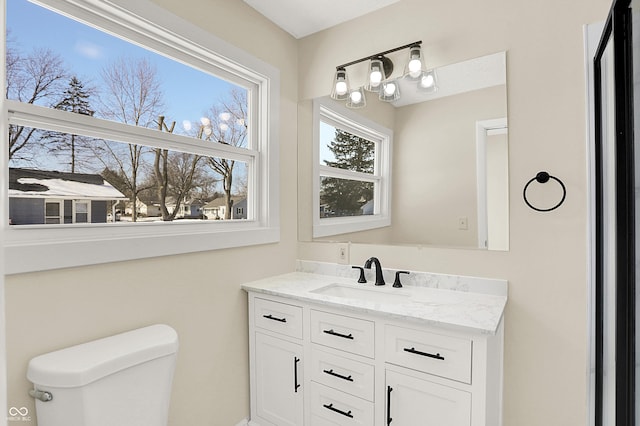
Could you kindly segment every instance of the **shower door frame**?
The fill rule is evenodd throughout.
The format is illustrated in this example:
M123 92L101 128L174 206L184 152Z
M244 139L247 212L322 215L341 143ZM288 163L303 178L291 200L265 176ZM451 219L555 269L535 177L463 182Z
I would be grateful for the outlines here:
M631 0L615 0L606 22L603 34L594 59L595 133L595 344L595 426L614 426L605 422L604 405L611 403L616 426L635 425L635 363L636 281L635 264L636 260L635 227L635 202L633 94L633 57ZM613 42L613 95L615 136L609 140L603 133L604 125L603 89L601 61L610 42ZM608 237L605 220L605 213L611 213L614 220L614 237L612 247L607 246ZM614 344L606 336L608 312L612 309L615 327ZM607 170L606 152L615 152L613 170ZM611 390L606 387L605 381L607 373L613 374L615 384ZM614 194L607 194L607 176L613 176ZM614 362L605 364L607 353L614 353ZM605 299L607 294L615 294L614 299L609 302ZM606 203L610 196L616 197L614 203ZM615 250L612 257L606 248ZM614 275L605 274L610 267Z

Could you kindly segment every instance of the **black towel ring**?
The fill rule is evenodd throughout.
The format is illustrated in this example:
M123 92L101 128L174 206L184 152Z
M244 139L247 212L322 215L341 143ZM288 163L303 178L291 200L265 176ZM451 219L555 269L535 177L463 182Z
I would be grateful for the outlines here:
M548 212L556 209L565 202L566 194L566 188L562 181L555 177L544 171L540 171L535 177L528 181L524 188L523 193L523 197L525 202L528 206L534 210L541 212ZM546 209L541 209L534 206L528 201L526 194L527 189L532 182L536 181L539 183L547 183L550 179L552 179L558 182L562 188L563 194L561 200L554 206L550 208Z

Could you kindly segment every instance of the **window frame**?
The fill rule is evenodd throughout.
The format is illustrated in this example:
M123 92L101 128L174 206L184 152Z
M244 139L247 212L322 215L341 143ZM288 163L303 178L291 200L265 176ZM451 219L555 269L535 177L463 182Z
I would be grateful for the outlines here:
M313 237L318 238L347 233L363 231L390 226L391 222L392 149L393 145L393 131L325 98L314 100L313 105L313 211ZM374 162L374 174L369 174L335 168L320 164L320 125L321 121L360 137L370 140L376 144L376 156ZM320 177L333 177L374 183L374 215L369 215L328 218L320 218Z
M7 274L53 269L277 242L279 238L279 151L277 141L280 81L279 72L276 68L161 8L148 0L129 2L125 0L37 0L37 4L176 60L234 83L247 89L250 106L249 127L251 131L248 149L201 141L196 139L38 106L5 99L0 100L0 134L7 135L9 123L102 138L125 143L133 143L216 157L222 157L248 162L250 195L248 220L208 223L139 223L77 224L72 227L53 225L9 225L8 185L1 185L0 194L4 200L0 218L5 234ZM0 0L3 27L0 53L4 61L6 50L6 0ZM2 150L0 158L5 166L0 175L8 183L8 153ZM6 85L5 65L1 67L2 81ZM122 239L132 243L121 245Z

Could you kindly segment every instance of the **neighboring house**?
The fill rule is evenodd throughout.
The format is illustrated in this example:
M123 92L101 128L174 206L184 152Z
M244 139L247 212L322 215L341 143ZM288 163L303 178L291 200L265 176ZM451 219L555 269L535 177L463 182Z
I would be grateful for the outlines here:
M158 201L150 199L141 199L139 196L136 201L136 207L138 215L149 217L154 217L161 216L161 211L160 204ZM132 215L133 211L133 203L130 201L128 201L124 210L125 215Z
M203 213L203 209L205 202L198 200L184 200L180 204L178 213L176 214L175 218L200 218ZM168 212L172 214L176 207L175 199L168 199L166 204Z
M159 202L148 201L144 201L138 200L137 205L139 213L148 217L154 217L161 216L161 208Z
M107 216L116 205L127 198L99 175L15 168L9 168L9 211L10 223L14 225L74 223L107 223Z
M320 218L323 218L333 216L333 212L330 205L325 203L320 205Z
M204 206L204 214L208 219L219 220L225 218L226 208L226 204L224 196L213 200ZM246 198L240 197L231 197L232 206L231 215L231 219L247 219L247 202Z
M200 218L202 213L202 209L205 203L199 200L185 200L180 203L179 210L175 217L176 219L181 218ZM136 202L136 207L138 215L148 217L157 217L162 216L161 206L159 200L149 199L144 199L138 198ZM176 200L172 197L167 197L166 202L166 207L169 214L172 214L176 207ZM125 214L131 216L133 211L133 202L128 202L125 209Z
M373 215L374 213L374 202L373 200L369 200L360 208L362 216L363 215Z

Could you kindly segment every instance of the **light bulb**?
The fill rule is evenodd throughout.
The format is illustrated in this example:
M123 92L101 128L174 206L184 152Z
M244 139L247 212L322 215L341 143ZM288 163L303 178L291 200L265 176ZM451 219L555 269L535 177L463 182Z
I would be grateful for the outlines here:
M229 126L225 123L221 123L219 127L222 132L226 132L229 128Z
M211 124L210 119L206 117L202 117L200 120L201 124L204 126L210 126Z
M345 95L347 92L347 83L344 81L337 81L335 86L335 90L338 95Z
M228 121L230 119L231 115L231 113L227 112L223 112L219 114L219 118L224 121Z
M432 74L425 74L422 78L420 83L421 87L426 88L428 88L433 86L435 82L434 78Z
M189 131L190 131L192 127L192 123L188 120L183 120L182 125L184 130L188 132Z
M357 104L359 104L362 100L362 93L359 91L354 91L352 92L351 92L350 96L352 103Z
M378 87L382 80L382 72L378 69L375 70L371 71L369 78L370 82L371 87Z
M409 74L412 78L418 78L422 70L422 66L421 62L419 58L415 59L413 59L409 62L408 66Z
M396 87L395 83L390 83L392 82L388 83L384 86L384 91L385 95L390 96L391 96L395 93L396 89Z

